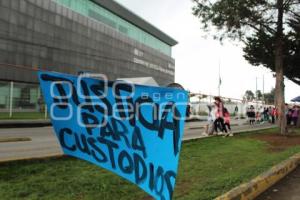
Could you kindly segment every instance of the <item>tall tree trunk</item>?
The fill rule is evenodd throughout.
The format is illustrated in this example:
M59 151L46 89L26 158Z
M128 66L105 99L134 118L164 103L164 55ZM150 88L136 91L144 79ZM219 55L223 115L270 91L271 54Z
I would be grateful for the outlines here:
M276 42L275 57L276 82L275 91L275 104L278 111L279 116L278 120L278 124L280 128L280 133L282 134L286 134L287 132L287 128L285 112L285 107L284 86L284 82L283 61L283 11L284 13L283 6L283 0L277 0L278 17L277 24Z

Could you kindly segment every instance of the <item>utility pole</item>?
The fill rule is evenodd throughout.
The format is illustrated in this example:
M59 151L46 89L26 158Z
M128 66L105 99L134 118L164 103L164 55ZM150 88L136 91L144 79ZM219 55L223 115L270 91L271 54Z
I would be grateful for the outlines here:
M263 76L263 98L262 96L263 100L263 104L265 104L265 85L264 74Z

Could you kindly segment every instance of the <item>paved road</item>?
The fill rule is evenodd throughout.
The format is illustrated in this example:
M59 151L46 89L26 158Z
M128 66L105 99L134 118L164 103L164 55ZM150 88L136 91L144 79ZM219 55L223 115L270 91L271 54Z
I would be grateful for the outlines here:
M20 159L33 158L43 157L47 156L60 155L62 154L58 141L54 135L52 127L40 127L38 128L20 128L0 129L0 138L27 137L31 138L31 141L21 142L12 142L0 143L0 161L16 160ZM202 133L204 131L203 127L205 124L205 122L188 122L185 127L184 140L194 139L204 137ZM252 130L266 128L270 127L270 124L258 125L251 127L248 125L243 125L244 121L237 121L233 120L232 124L237 125L232 127L233 132L239 132L247 130Z
M203 135L204 130L203 127L205 126L206 122L188 122L190 123L186 123L185 127L184 138L183 140L187 140L201 138L206 137L208 137ZM273 127L275 127L268 123L257 125L251 126L247 124L248 125L245 125L246 121L244 120L233 120L232 123L232 132L234 133L247 131L252 130L252 131L257 130ZM0 133L1 135L1 131Z
M281 181L273 186L264 193L257 198L255 199L258 200L300 200L300 167L297 168L297 169L288 175Z
M54 136L52 127L42 127L40 128L18 128L4 129L0 129L0 138L28 137L31 138L31 141L19 142L12 142L0 143L0 161L14 160L39 157L57 155L62 154L58 141Z

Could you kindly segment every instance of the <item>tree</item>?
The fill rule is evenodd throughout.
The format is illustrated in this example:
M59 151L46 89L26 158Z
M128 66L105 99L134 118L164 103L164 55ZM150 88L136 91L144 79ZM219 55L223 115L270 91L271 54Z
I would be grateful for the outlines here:
M244 48L245 56L244 54L245 59L249 61L253 65L257 66L262 65L274 71L275 71L275 62L274 64L275 55L273 50L275 46L275 40L274 36L266 32L260 31L253 36L246 39L246 43ZM300 85L300 17L296 17L296 18L290 21L291 28L289 32L283 38L284 42L283 43L284 75L292 81Z
M193 14L198 17L203 24L203 28L208 31L210 27L215 27L218 32L213 37L223 40L225 37L233 39L238 39L247 45L247 38L257 38L257 34L266 33L273 38L272 46L265 50L273 52L274 57L270 59L273 64L274 70L276 74L275 98L275 102L279 112L279 123L281 135L286 133L286 120L284 112L285 107L284 94L284 42L288 31L294 28L291 22L298 17L300 0L217 0L212 2L208 0L192 0L195 4L193 8ZM293 69L297 66L292 66Z
M262 100L263 95L261 91L262 90L257 90L256 93L256 99L258 100Z
M275 104L275 88L271 89L270 93L265 93L264 95L264 99L267 105L268 104Z
M291 20L291 22L290 23L293 30L293 31L291 34L293 38L292 41L292 49L291 51L293 55L291 59L290 60L290 65L288 68L286 76L299 85L300 85L300 14L298 14L295 20ZM296 67L291 67L293 66L298 66Z
M247 90L244 95L243 99L248 101L252 101L253 100L255 96L253 92L251 90Z

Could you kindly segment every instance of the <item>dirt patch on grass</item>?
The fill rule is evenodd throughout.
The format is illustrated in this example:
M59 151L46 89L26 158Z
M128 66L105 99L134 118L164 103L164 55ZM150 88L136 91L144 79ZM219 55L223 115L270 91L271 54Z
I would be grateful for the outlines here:
M269 150L272 152L276 152L283 151L290 147L296 146L300 146L300 135L297 134L281 135L278 133L272 133L268 134L264 134L251 136L251 138L257 139L268 143L270 145Z

